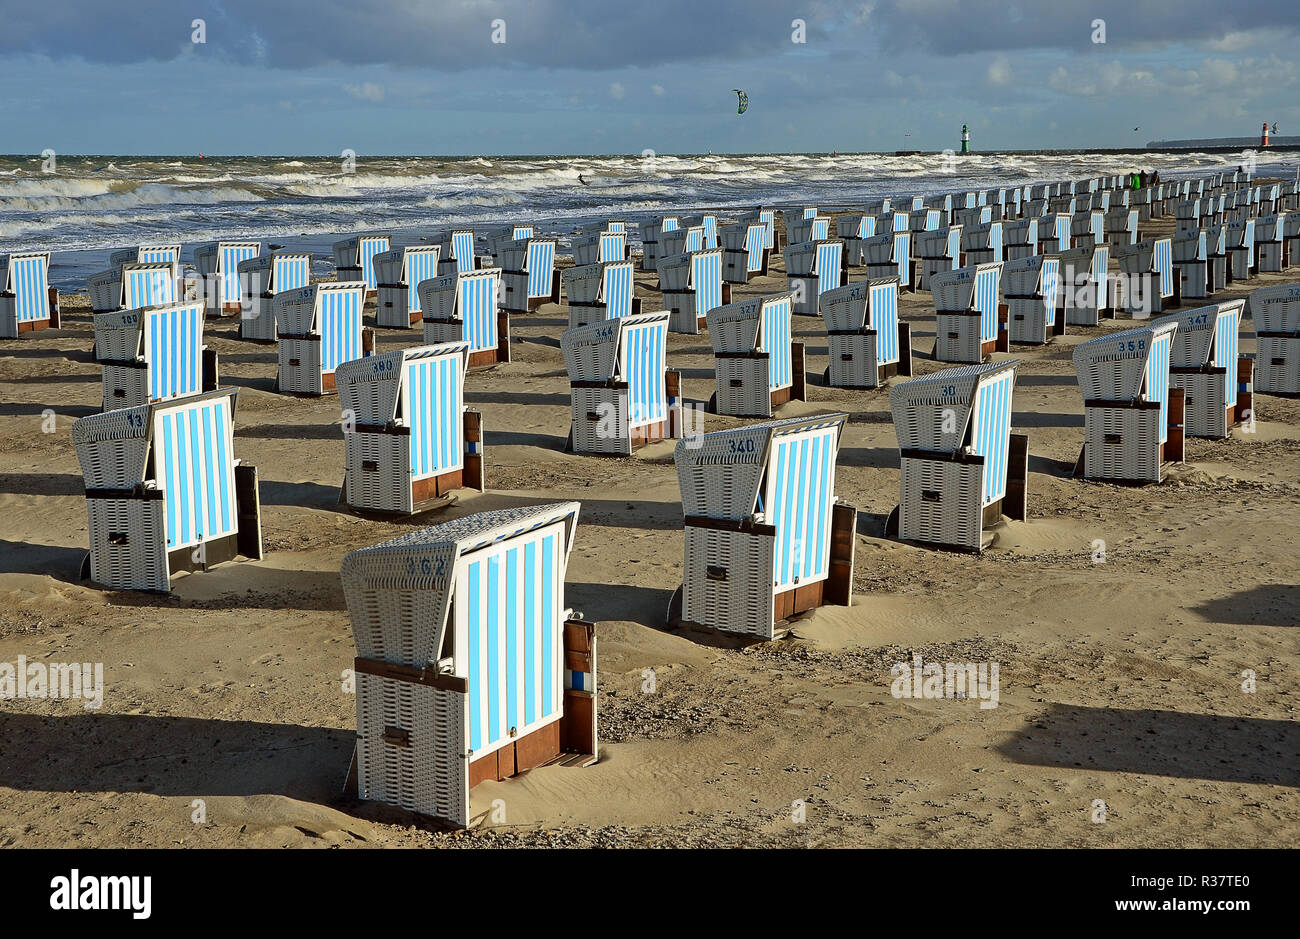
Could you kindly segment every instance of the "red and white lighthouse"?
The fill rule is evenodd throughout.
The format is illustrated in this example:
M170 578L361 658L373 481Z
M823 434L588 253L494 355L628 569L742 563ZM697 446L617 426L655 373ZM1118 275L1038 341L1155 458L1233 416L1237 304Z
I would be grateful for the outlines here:
M1262 127L1260 145L1262 149L1270 146L1269 133L1269 126L1268 122L1265 122Z

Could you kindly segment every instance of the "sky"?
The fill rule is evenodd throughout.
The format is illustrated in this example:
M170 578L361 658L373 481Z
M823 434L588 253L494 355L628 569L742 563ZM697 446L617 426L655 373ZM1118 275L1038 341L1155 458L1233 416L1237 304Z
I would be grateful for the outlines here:
M1264 121L1277 122L1280 135L1300 134L1300 69L1295 55L1299 0L618 0L0 0L0 153L189 154L448 155L859 151L958 148L962 123L969 124L974 149L1139 147L1158 139L1254 135ZM750 109L737 116L733 88L746 89Z

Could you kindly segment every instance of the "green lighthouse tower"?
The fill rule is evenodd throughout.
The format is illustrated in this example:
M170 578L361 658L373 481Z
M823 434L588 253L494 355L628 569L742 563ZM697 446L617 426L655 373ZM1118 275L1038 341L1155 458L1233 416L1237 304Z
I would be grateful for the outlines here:
M970 154L970 133L967 125L963 123L961 139L961 148L960 152L963 154Z

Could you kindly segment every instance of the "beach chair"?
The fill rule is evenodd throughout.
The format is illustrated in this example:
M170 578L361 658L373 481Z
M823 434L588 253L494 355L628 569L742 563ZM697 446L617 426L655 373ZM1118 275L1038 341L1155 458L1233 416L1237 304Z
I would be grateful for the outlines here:
M177 243L158 243L141 245L114 251L109 256L109 266L119 266L124 264L147 263L171 263L179 269L181 262L181 245Z
M510 361L509 314L499 309L498 300L500 294L501 272L499 268L485 268L466 273L450 273L422 282L418 289L424 325L424 340L426 344L466 341L470 343L468 367L477 368Z
M335 368L344 362L370 355L374 347L374 331L363 326L362 315L366 292L364 281L320 283L279 293L274 299L278 357L277 390L298 395L318 396L336 391Z
M825 381L829 386L852 388L876 388L889 376L913 374L909 325L898 319L898 278L894 276L877 280L857 282L826 291L820 298L820 308L827 332L829 365L825 373Z
M930 280L934 274L959 268L962 264L961 240L962 230L961 225L953 225L930 231L916 234L913 243L913 250L917 253L916 264L916 289L930 290Z
M436 237L433 242L439 249L438 276L469 273L478 269L478 263L475 251L475 233L473 229L455 229Z
M1224 225L1220 224L1203 229L1206 233L1206 241L1208 288L1211 294L1224 290L1231 279L1231 262L1227 248L1227 232Z
M626 234L622 232L599 232L575 237L572 243L575 265L580 266L591 264L625 260L627 257ZM661 242L672 238L675 232L669 232L661 236Z
M471 823L470 793L479 782L504 780L542 765L588 766L597 760L596 641L593 625L576 618L565 604L565 577L580 505L570 502L480 512L346 554L339 569L357 650L354 666L358 739L344 795L388 804L464 829Z
M484 490L483 431L481 413L465 409L464 380L469 351L468 342L452 342L411 347L339 364L334 375L344 419L345 475L340 501L359 511L400 515L416 514L451 504L454 489Z
M1039 219L1035 217L1012 220L1003 222L1004 248L1004 260L1011 260L1027 258L1038 254L1038 231Z
M207 569L240 555L257 560L263 557L257 469L234 458L233 417L236 392L230 388L82 417L72 425L72 438L84 478L89 520L89 551L81 576L110 589L169 592L173 573Z
M387 234L374 233L355 235L334 243L332 247L338 282L350 282L361 281L366 283L367 297L377 295L379 280L373 258L392 250L391 237Z
M175 264L169 262L126 263L91 276L88 281L92 312L96 313L138 309L145 307L171 304L179 301L181 292ZM232 296L238 306L237 271L232 275L236 285Z
M825 605L851 605L857 510L834 496L836 462L846 414L836 413L768 422L679 441L674 452L684 515L685 540L683 584L669 605L669 626L679 623L766 640L776 639L778 625L799 613Z
M695 251L660 259L658 267L662 304L671 312L670 331L688 334L698 333L710 311L730 302L731 286L723 282L723 249L716 248Z
M1098 326L1101 318L1114 316L1110 301L1111 276L1108 272L1110 249L1107 244L1096 244L1089 238L1078 246L1057 253L1062 280L1058 310L1062 311L1066 325Z
M938 229L945 214L940 209L917 207L909 215L909 230L915 234L920 232L931 231Z
M718 235L717 216L712 214L704 214L696 216L691 216L682 220L679 228L693 228L698 227L703 230L703 236L701 248L706 250L719 247L720 243Z
M1106 242L1113 248L1137 244L1139 237L1139 212L1135 209L1129 209L1125 205L1108 210L1105 214L1105 222Z
M1177 307L1181 304L1180 280L1174 276L1172 257L1172 238L1160 237L1133 243L1112 246L1111 257L1115 259L1124 277L1124 289L1116 304L1116 309L1139 318L1161 313L1167 308Z
M782 293L728 304L709 311L706 320L715 357L716 389L708 408L715 413L746 417L771 417L774 409L792 399L806 400L803 343L793 341L791 329L792 294Z
M665 369L669 312L663 311L621 317L570 329L561 335L561 346L569 376L572 420L568 444L570 452L630 456L635 449L655 441L682 436L681 373Z
M786 251L787 285L793 296L792 312L799 315L817 316L819 312L819 298L826 291L847 283L847 267L843 264L844 244L840 240L829 240L787 245Z
M6 256L0 264L0 338L18 338L22 333L49 328L60 328L58 289L50 286L48 277L50 252L16 252Z
M1228 259L1228 272L1232 281L1246 281L1256 273L1254 266L1256 258L1255 249L1255 238L1256 220L1251 217L1227 222L1223 225Z
M746 284L753 276L764 276L768 275L769 249L765 247L766 228L759 220L723 225L719 235L723 249L723 278L727 283Z
M220 241L197 246L194 255L194 265L202 284L202 293L206 300L206 314L213 316L231 316L239 314L242 308L242 294L239 276L239 264L261 254L261 243L253 241ZM177 297L167 302L176 302Z
M844 242L845 248L844 263L846 267L857 267L863 265L862 241L875 235L876 227L876 216L868 214L849 214L836 218L836 239Z
M989 205L969 207L955 211L955 222L964 228L969 227L989 224L994 222L992 209Z
M916 269L912 259L912 234L909 230L888 231L863 239L860 243L862 251L863 265L868 279L877 279L896 275L900 281L900 288L912 291L916 290Z
M627 221L606 219L602 221L586 223L579 226L577 233L583 235L606 233L628 233Z
M1172 261L1179 284L1180 297L1188 299L1205 299L1211 294L1207 242L1207 233L1198 228L1177 232L1171 241Z
M1253 386L1263 392L1279 395L1300 395L1300 283L1290 283L1256 289L1249 296L1249 305L1257 338L1256 368ZM1244 412L1239 408L1238 418L1243 419Z
M311 256L305 253L276 252L240 262L238 270L243 300L238 334L241 339L264 342L277 341L274 298L279 292L308 286L310 282Z
M1039 252L1045 254L1056 254L1069 249L1072 245L1071 226L1073 212L1050 213L1039 220L1038 231L1038 240Z
M1287 253L1285 236L1286 214L1271 214L1258 216L1255 221L1254 243L1255 247L1255 269L1261 273L1279 273L1290 266L1290 259Z
M679 220L677 216L659 216L642 225L642 242L643 246L642 263L642 270L652 272L657 269L657 263L659 258L667 255L667 251L661 250L660 243L664 233L676 230L679 226Z
M1253 379L1254 359L1239 355L1239 328L1245 311L1246 297L1182 312L1156 320L1154 325L1172 321L1177 325L1170 352L1170 387L1184 391L1184 433L1188 436L1220 439L1228 436L1230 427L1245 420L1253 422Z
M1282 236L1284 243L1285 254L1289 267L1291 262L1300 260L1300 209L1295 209L1285 214L1282 224Z
M641 312L641 299L634 296L635 282L632 262L627 260L570 267L562 271L563 288L567 303L570 328L622 317Z
M1003 301L1007 307L1008 341L1012 343L1042 345L1065 333L1066 322L1064 316L1058 315L1061 291L1060 256L1039 254L1034 256L1004 262L1001 285Z
M503 298L501 308L509 313L525 313L533 311L545 303L559 303L560 281L555 269L558 240L551 238L533 238L515 242L503 251L502 272Z
M1085 409L1085 442L1074 472L1088 479L1139 484L1161 482L1164 463L1183 461L1183 391L1170 386L1170 354L1178 323L1166 320L1094 339L1074 347L1073 359Z
M414 245L397 248L374 255L372 261L377 282L376 326L388 328L410 329L421 320L418 290L420 282L438 277L441 245Z
M503 259L503 252L515 242L535 238L535 226L528 224L514 224L490 231L485 237L489 253L499 265Z
M937 361L978 364L995 351L1006 351L1005 331L1000 328L1004 309L1001 304L1001 281L1003 262L990 262L932 275L930 287L936 312L936 341L933 355Z
M177 304L93 315L96 358L102 365L102 406L105 411L130 408L217 389L217 355L203 344L204 300L194 300Z
M986 545L984 532L1004 516L1023 521L1027 518L1028 437L1011 434L1012 400L1019 360L946 369L893 386L890 391L890 405L900 450L900 503L886 522L886 536L979 554Z
M830 216L812 216L805 218L794 218L788 221L786 230L785 249L788 253L790 246L821 240L827 240L829 236Z
M962 247L968 265L982 264L1003 261L1004 223L999 220L985 223L963 226Z
M1072 217L1070 230L1073 242L1078 243L1082 240L1091 239L1093 243L1099 246L1107 244L1105 233L1105 213L1098 209L1077 211Z

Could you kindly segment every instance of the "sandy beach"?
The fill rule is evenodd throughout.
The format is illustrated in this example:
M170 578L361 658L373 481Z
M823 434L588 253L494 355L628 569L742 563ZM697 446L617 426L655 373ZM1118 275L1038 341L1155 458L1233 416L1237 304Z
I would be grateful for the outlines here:
M0 661L103 662L106 694L97 711L77 701L8 700L0 711L0 846L159 847L489 846L1266 847L1300 846L1299 644L1300 400L1256 394L1256 427L1221 441L1188 439L1186 460L1161 485L1135 488L1072 479L1085 425L1070 354L1076 343L1133 324L1127 317L994 358L1020 358L1012 430L1030 436L1029 521L1004 523L983 556L927 550L883 538L884 520L898 501L899 457L886 388L864 393L825 387L826 339L820 318L794 318L809 357L809 401L783 405L778 416L848 411L836 482L839 498L859 508L853 606L822 608L792 623L787 639L757 644L665 629L666 606L682 578L682 514L670 440L625 459L566 455L570 395L558 338L568 322L563 305L512 318L512 362L468 375L467 403L485 416L487 492L464 492L449 510L395 522L361 518L337 504L344 454L338 397L301 399L274 393L275 347L237 340L235 320L208 321L205 342L219 353L223 384L237 386L236 456L260 468L266 557L176 578L171 597L104 591L77 578L88 543L83 481L69 434L74 420L99 411L100 387L86 296L63 295L63 327L0 345ZM406 531L485 509L571 499L583 503L568 576L567 603L597 625L601 761L586 770L551 766L473 789L471 831L442 832L401 812L342 798L356 728L355 699L342 685L355 651L337 571L345 553ZM1000 704L983 710L975 700L894 698L890 667L917 654L927 661L999 662ZM669 335L669 367L682 370L687 399L704 403L715 388L708 336ZM928 291L900 296L919 375L945 367L930 358L936 320ZM732 289L735 300L787 289L777 254L771 275ZM1300 277L1294 270L1233 285L1215 301ZM378 330L380 352L422 341L417 330ZM637 272L644 310L661 309L655 275ZM706 431L747 423L709 414ZM1168 217L1143 225L1143 234L1173 231ZM1256 351L1250 320L1242 326L1242 352ZM504 823L487 817L496 799L504 800ZM1244 670L1255 673L1254 693L1242 691Z

